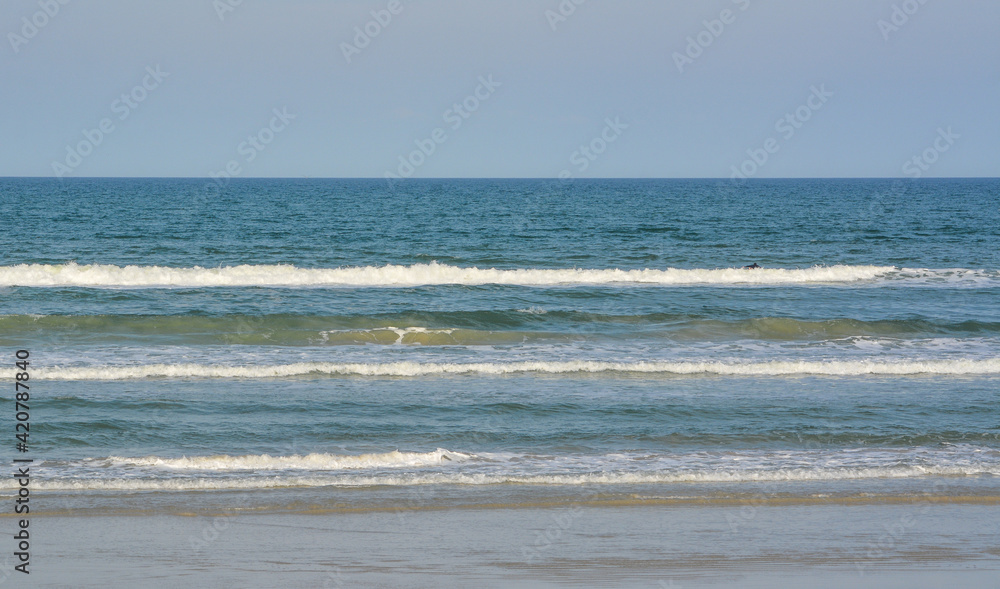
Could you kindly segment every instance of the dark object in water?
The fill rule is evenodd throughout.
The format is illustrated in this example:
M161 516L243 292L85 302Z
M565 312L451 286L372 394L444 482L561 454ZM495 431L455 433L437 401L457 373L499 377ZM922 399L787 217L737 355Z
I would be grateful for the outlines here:
M745 269L756 269L763 268L760 266L755 262L751 265L744 266Z

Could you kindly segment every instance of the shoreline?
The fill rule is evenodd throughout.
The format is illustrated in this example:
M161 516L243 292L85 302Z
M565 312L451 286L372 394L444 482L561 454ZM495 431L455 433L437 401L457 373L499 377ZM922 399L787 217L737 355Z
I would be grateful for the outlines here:
M968 587L992 587L1000 568L1000 542L996 537L995 507L979 503L827 504L817 505L759 505L750 510L730 506L664 505L504 509L464 509L405 511L388 517L383 513L279 513L212 516L145 515L141 516L40 516L33 523L33 579L43 587L175 586L179 583L198 586L285 587L561 587L802 586L804 575L826 587L881 586L938 587L943 581Z
M563 501L526 501L515 503L484 502L446 505L440 504L427 505L340 507L301 506L281 507L277 506L232 508L211 506L201 510L182 511L174 509L152 510L107 510L99 508L32 512L32 518L85 517L128 517L173 516L181 517L230 516L237 512L258 515L324 515L407 512L435 512L457 510L476 511L523 510L531 509L600 508L687 507L721 508L746 506L763 507L795 507L903 505L1000 505L1000 495L919 496L903 495L880 495L825 497L762 497L758 494L748 494L744 496L717 498L701 497L606 499L567 499ZM0 522L4 519L15 520L23 516L13 513L0 513ZM36 491L36 496L44 497Z

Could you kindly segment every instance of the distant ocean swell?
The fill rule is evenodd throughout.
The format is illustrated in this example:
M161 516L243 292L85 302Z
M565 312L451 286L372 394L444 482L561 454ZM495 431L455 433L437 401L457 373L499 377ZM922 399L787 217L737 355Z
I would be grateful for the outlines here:
M1000 271L964 269L902 269L892 266L816 266L801 269L767 268L752 270L740 268L692 269L560 269L538 268L508 269L460 267L437 263L333 268L301 268L289 265L247 265L210 268L179 268L156 266L81 265L70 263L58 265L25 264L0 267L0 287L90 287L94 288L229 287L267 286L276 287L331 287L335 286L382 287L436 285L509 285L532 286L632 284L658 286L712 285L779 285L846 284L870 281L891 283L1000 285Z
M426 363L409 361L376 363L305 362L271 365L161 364L115 366L94 366L55 368L40 368L32 377L47 380L134 380L152 378L237 378L254 379L314 375L339 376L377 376L416 377L434 375L503 375L525 373L558 374L577 374L626 373L658 375L790 376L803 375L855 376L874 375L1000 375L1000 358L976 360L968 359L908 361L843 360L835 361L698 362L694 361L666 362L645 361L625 362L589 361L585 360L458 363Z

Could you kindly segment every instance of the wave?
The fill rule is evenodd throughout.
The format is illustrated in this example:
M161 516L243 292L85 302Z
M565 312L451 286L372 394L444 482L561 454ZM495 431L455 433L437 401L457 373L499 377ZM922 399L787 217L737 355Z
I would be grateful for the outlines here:
M356 330L328 330L320 331L317 338L311 342L316 344L343 345L375 344L388 345L422 345L426 346L445 345L496 345L526 343L536 341L569 341L583 338L569 334L505 331L476 330L452 328L399 327L387 326L379 328Z
M431 452L423 453L395 451L381 454L339 455L324 453L286 456L256 455L233 456L221 455L198 457L164 458L154 456L139 458L132 458L111 456L106 461L117 466L157 467L175 470L200 470L223 471L256 470L282 470L286 469L309 470L331 470L415 467L438 465L450 462L460 462L468 459L471 455L441 449Z
M544 269L540 268L508 269L460 267L438 263L334 268L301 268L290 265L246 265L212 268L195 267L185 268L150 266L81 265L70 263L59 265L26 264L0 267L0 286L142 288L173 287L292 287L359 286L382 287L437 285L485 285L489 284L535 286L633 284L664 286L707 285L778 285L851 283L889 277L900 272L893 266L849 265L819 266L802 269L767 268L752 270L737 268L705 269ZM932 278L937 276L935 269L921 272Z
M349 487L439 485L597 485L823 481L933 477L1000 477L1000 453L989 447L962 444L938 448L848 448L829 450L795 450L761 451L754 450L678 452L628 451L592 455L509 452L464 453L440 448L430 452L400 452L354 455L318 453L303 455L217 455L174 458L156 456L87 458L80 460L45 460L37 465L37 488L51 490L95 489L152 490L263 489L285 487ZM0 480L0 490L16 489L17 482Z
M898 465L877 467L833 467L689 471L601 472L576 474L502 474L448 472L404 473L393 475L304 475L202 476L163 478L48 478L33 482L33 487L42 490L117 490L139 491L154 490L172 491L281 488L286 487L349 487L447 485L599 485L713 483L826 481L917 478L922 477L957 477L1000 476L1000 468L981 465ZM17 481L1 481L0 490L16 489Z
M833 361L699 362L687 361L669 362L546 361L459 363L423 363L410 361L378 363L305 362L269 365L155 364L119 366L93 366L40 369L33 373L33 378L52 380L133 380L151 378L244 378L251 379L314 375L415 377L431 375L502 375L526 373L557 374L576 374L627 373L657 375L791 376L806 375L851 376L878 375L987 375L1000 374L1000 358L979 360L964 359L956 360L879 361L867 360Z
M0 316L0 343L16 344L27 335L120 343L125 338L199 344L236 344L297 346L378 344L383 345L495 345L540 342L594 341L610 337L618 342L624 333L631 339L663 339L691 341L748 339L781 341L822 340L855 337L919 338L946 335L1000 335L1000 322L970 320L957 322L939 321L918 318L868 321L845 318L809 320L780 317L764 317L729 321L663 313L616 315L560 310L548 312L512 310L485 310L481 311L408 312L373 315L320 316L283 314L261 315L10 315ZM580 333L578 326L586 324L589 330Z
M189 315L160 316L100 315L77 316L63 315L38 316L32 315L0 315L0 345L19 345L27 335L88 343L101 342L120 344L129 339L146 342L153 338L158 343L236 345L301 346L349 345L461 345L465 346L518 344L534 342L565 342L586 339L585 335L559 332L509 329L510 315L503 312L484 311L460 313L457 319L464 323L494 323L495 329L480 329L461 327L395 326L392 321L368 316L335 317L283 315L253 316L249 315L211 316ZM412 316L401 314L396 318L412 320ZM452 313L440 313L442 319L447 320Z

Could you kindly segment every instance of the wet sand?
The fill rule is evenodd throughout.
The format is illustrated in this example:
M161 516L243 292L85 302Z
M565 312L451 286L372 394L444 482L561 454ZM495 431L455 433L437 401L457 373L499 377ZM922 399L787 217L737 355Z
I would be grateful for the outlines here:
M722 505L573 506L553 508L473 509L352 513L274 513L249 515L41 516L32 519L31 582L6 563L0 578L19 586L56 587L664 587L740 586L745 587L996 587L1000 572L1000 509L992 503L908 503L904 504ZM12 530L13 519L2 519L4 530Z

